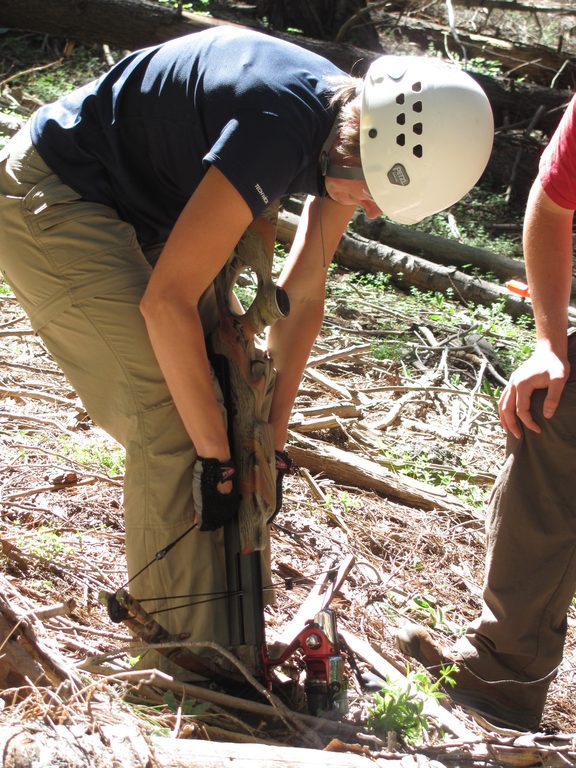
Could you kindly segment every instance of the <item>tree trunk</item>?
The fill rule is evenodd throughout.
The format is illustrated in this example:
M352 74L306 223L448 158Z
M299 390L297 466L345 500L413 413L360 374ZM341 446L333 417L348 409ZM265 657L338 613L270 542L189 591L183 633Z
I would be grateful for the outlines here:
M515 78L523 77L534 83L547 87L555 86L566 89L573 88L576 82L576 64L571 56L544 45L529 44L470 33L457 29L457 41L447 26L413 18L404 24L397 24L397 17L387 16L383 24L378 25L381 32L389 28L402 38L419 47L424 54L432 43L437 50L443 52L447 49L458 57L463 58L464 52L468 59L477 58L500 65L499 69L504 77L511 76Z
M9 28L26 30L91 43L107 43L115 47L130 49L147 46L213 26L219 22L213 19L193 14L180 15L173 9L150 0L52 0L48 2L41 0L3 0L0 4L0 25Z
M88 43L106 43L116 48L135 49L156 44L188 34L221 25L254 28L282 39L296 43L329 59L344 70L349 71L358 66L358 74L362 73L376 54L351 45L331 43L278 31L271 32L267 28L263 28L248 17L245 24L239 24L226 20L209 17L184 11L180 14L172 8L147 0L42 0L0 0L0 25L9 29L20 29Z
M368 49L380 52L381 48L377 32L370 22L366 0L316 0L312 2L308 0L257 0L256 11L258 18L266 21L275 30L284 31L290 28L299 29L304 35L323 40L334 40L338 38L340 30L357 15L363 19L357 26L351 23L346 41Z
M115 47L133 49L153 44L228 22L185 12L179 15L172 9L148 0L26 0L0 0L0 27L19 29L89 42L107 43ZM534 127L550 135L558 124L563 108L571 98L572 92L517 83L471 73L485 90L495 113L497 125L528 127L540 110L538 121ZM361 76L378 54L346 43L331 43L275 31L273 36L294 42L327 58L345 71ZM263 33L269 30L258 27Z

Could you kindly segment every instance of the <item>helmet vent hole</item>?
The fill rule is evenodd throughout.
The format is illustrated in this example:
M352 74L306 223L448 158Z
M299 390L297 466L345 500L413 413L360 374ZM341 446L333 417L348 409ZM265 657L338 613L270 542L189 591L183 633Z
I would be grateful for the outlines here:
M422 85L420 81L418 81L414 83L413 82L412 89L415 92L420 92L422 89Z
M419 144L414 146L413 151L414 156L418 158L422 158L423 154L423 149L422 145Z
M396 98L396 103L400 105L403 105L405 102L405 97L403 93L400 93Z
M413 132L418 135L422 135L423 131L423 124L420 122L413 124Z
M413 103L412 107L413 111L417 113L421 113L422 111L422 103L421 101L417 101Z
M400 146L405 146L406 141L405 136L404 134L399 134L396 138L396 143Z
M378 134L378 132L376 128L371 128L368 133L369 137L372 138L376 138Z
M397 117L396 120L399 125L404 125L406 121L406 116L404 113L400 113Z

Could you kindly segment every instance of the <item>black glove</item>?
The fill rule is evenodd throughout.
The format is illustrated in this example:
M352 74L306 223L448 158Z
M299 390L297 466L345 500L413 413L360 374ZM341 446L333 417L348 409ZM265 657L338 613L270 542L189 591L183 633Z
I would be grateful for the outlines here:
M216 459L198 456L193 468L193 497L196 516L202 531L212 531L221 527L232 519L238 510L239 496L236 479L236 470L233 461L220 462ZM217 489L218 484L232 481L232 490L228 493L222 493Z
M268 521L268 525L273 521L279 512L282 506L283 497L282 486L285 475L290 473L293 463L286 451L275 450L276 482L276 503L274 512Z

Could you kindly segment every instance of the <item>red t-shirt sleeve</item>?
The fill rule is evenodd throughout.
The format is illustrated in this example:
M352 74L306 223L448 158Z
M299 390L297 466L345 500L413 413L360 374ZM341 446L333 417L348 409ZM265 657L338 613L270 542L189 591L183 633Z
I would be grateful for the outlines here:
M576 96L574 96L568 106L558 127L541 157L539 167L539 179L544 190L555 203L564 208L576 211Z

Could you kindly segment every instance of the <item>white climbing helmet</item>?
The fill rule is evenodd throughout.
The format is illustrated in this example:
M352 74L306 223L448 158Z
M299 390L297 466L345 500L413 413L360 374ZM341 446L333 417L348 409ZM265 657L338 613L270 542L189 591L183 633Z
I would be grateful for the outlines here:
M491 153L494 129L493 115L487 96L479 85L456 65L431 57L395 56L381 56L372 63L364 79L360 125L360 145L362 169L369 190L375 202L387 217L402 224L413 224L456 203L473 187L483 173Z

